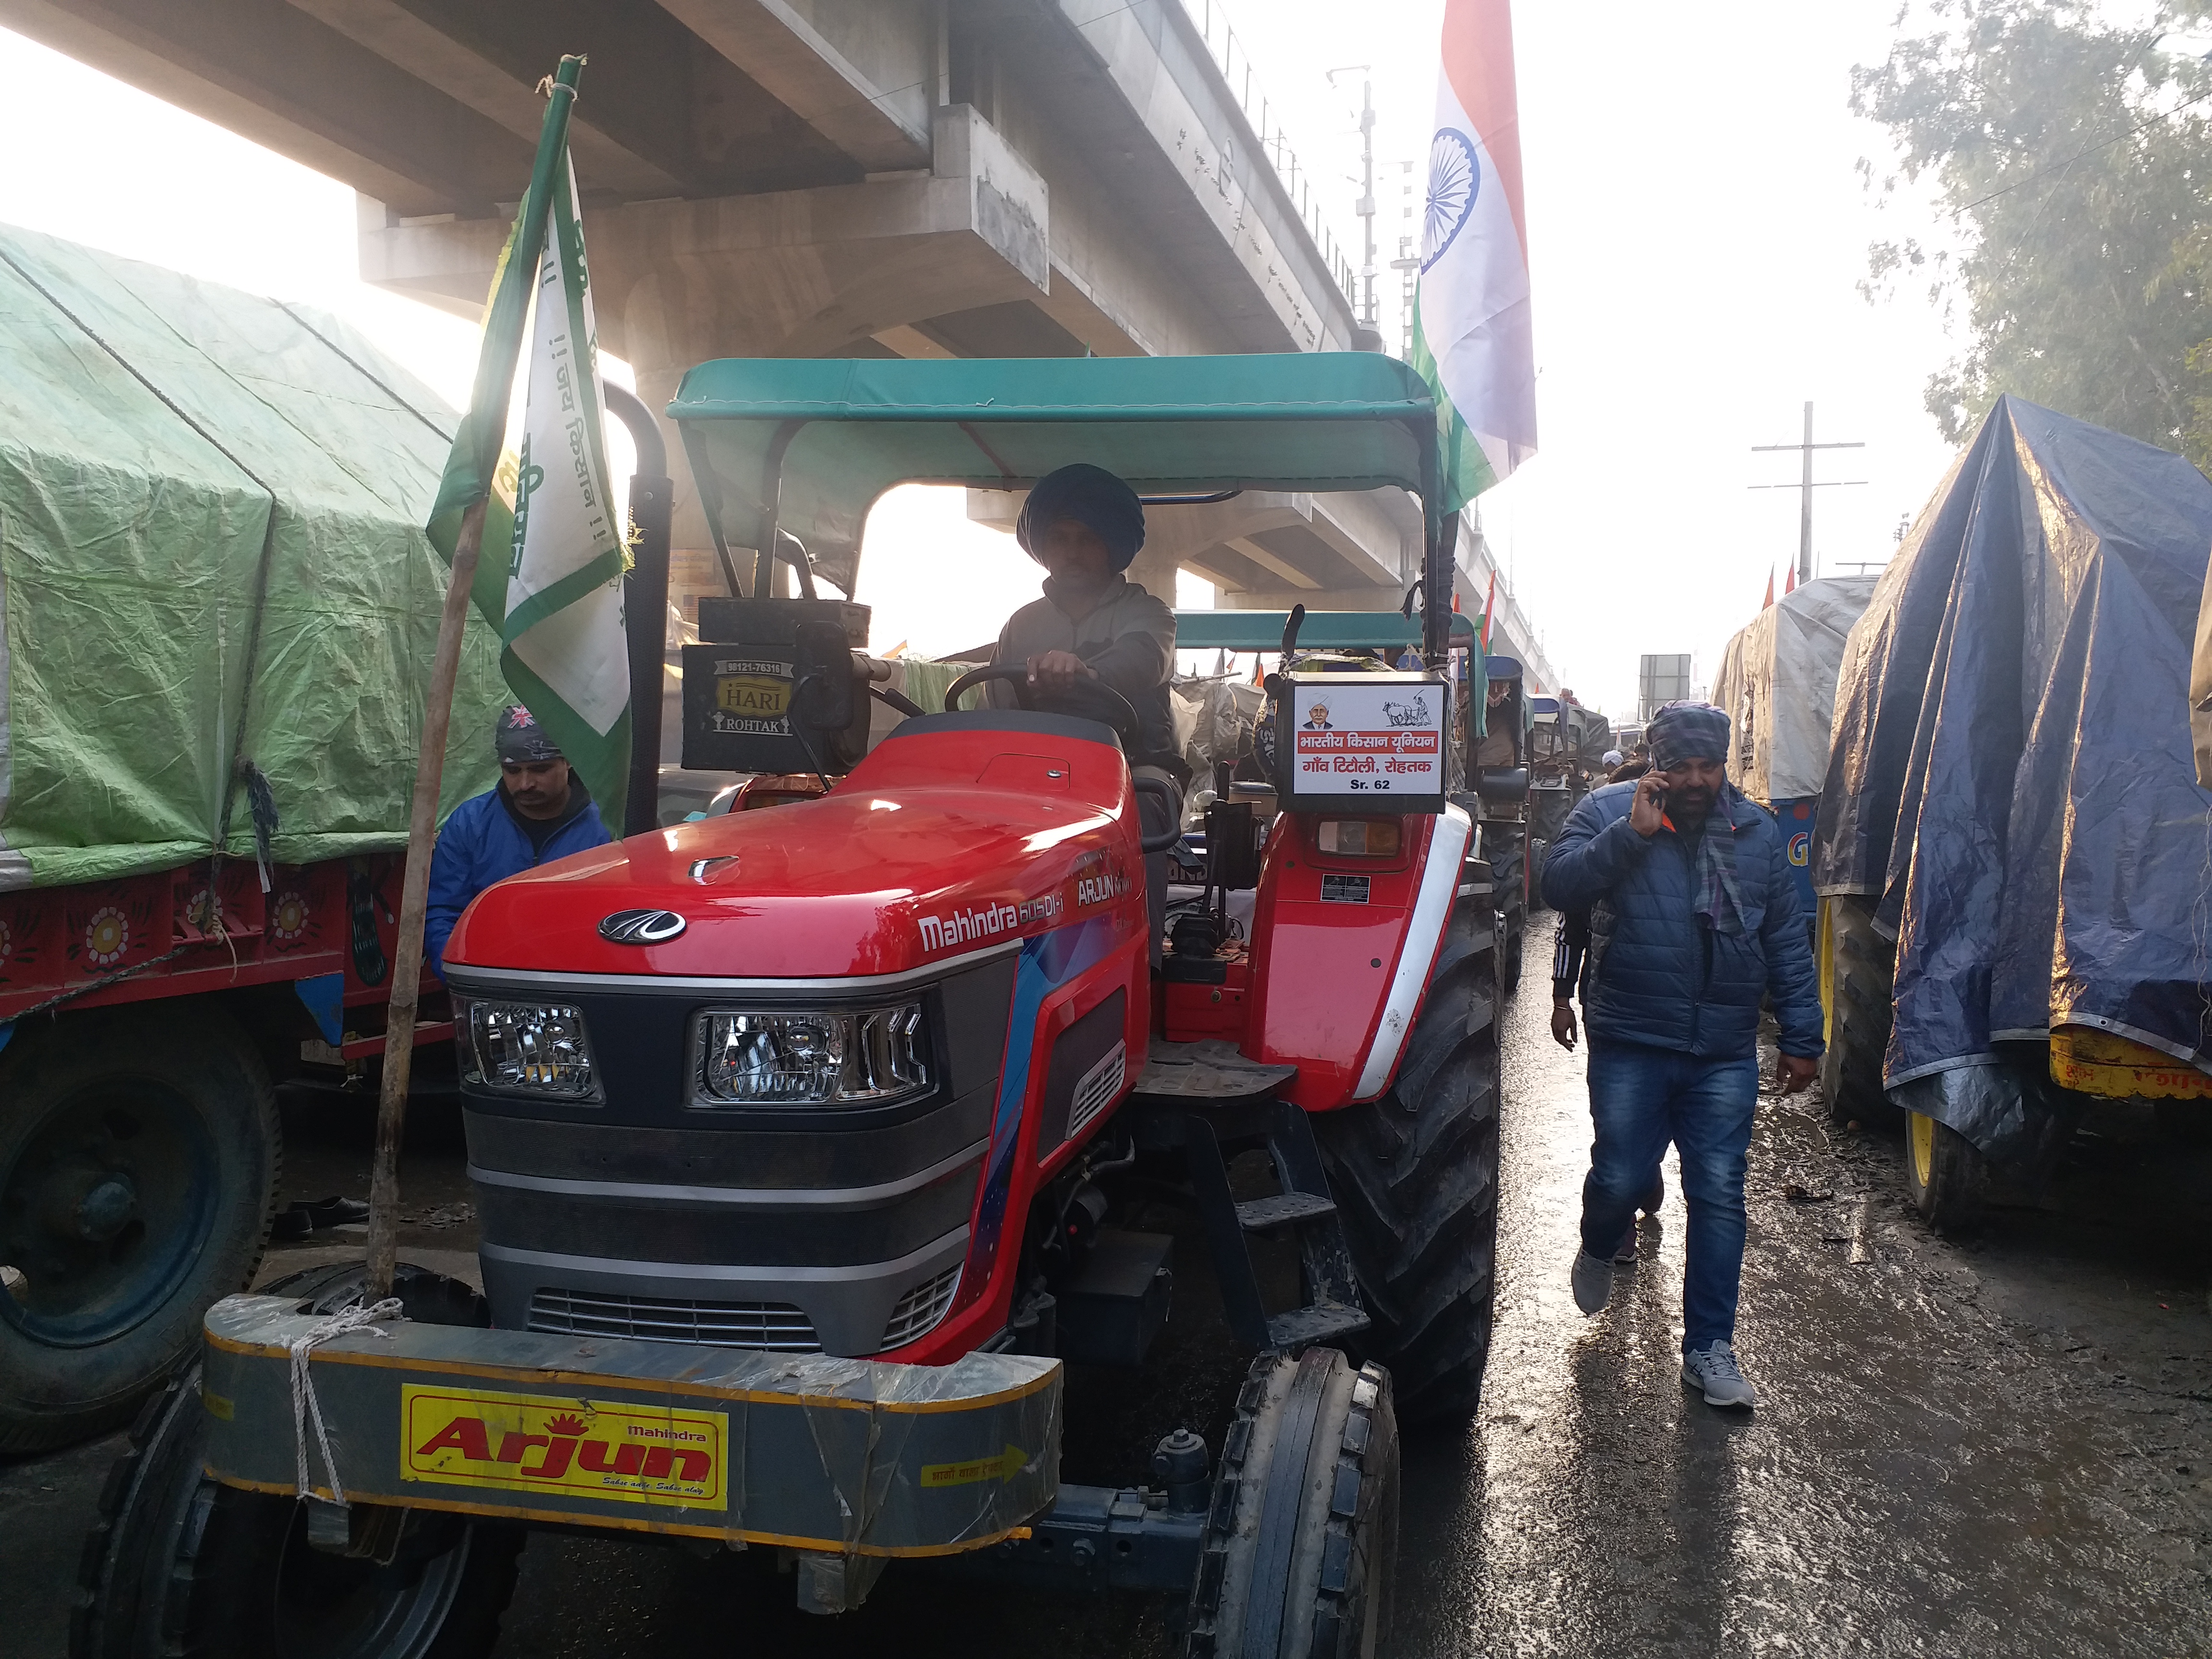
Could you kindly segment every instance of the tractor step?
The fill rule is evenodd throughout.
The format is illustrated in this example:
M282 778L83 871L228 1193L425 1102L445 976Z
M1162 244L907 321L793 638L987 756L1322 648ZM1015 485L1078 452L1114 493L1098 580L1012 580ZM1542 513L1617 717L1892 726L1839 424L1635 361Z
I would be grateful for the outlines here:
M1293 1191L1270 1197L1238 1202L1235 1206L1241 1226L1246 1232L1263 1232L1310 1219L1335 1215L1337 1208L1332 1198L1304 1192Z
M1241 1115L1190 1111L1182 1121L1182 1139L1192 1184L1205 1224L1228 1325L1238 1341L1258 1350L1282 1351L1334 1341L1368 1328L1339 1211L1332 1195L1307 1114L1296 1105L1273 1099ZM1296 1241L1304 1305L1271 1313L1267 1310L1249 1236L1285 1230ZM1228 1158L1246 1149L1262 1149L1269 1155L1280 1191L1276 1194L1237 1202L1231 1188Z
M1137 1099L1184 1108L1197 1105L1259 1104L1267 1102L1297 1075L1296 1066L1265 1064L1249 1060L1226 1039L1209 1038L1189 1043L1171 1042L1156 1036L1151 1039L1146 1062L1133 1088Z
M1343 1337L1367 1329L1371 1321L1359 1308L1325 1303L1285 1311L1267 1319L1270 1347L1290 1352L1314 1345L1332 1343Z

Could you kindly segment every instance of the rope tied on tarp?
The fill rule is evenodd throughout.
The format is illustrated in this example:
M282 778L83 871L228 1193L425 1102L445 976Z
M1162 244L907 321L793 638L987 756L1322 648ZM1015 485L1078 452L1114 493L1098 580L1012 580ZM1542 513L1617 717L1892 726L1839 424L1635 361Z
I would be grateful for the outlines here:
M404 1308L399 1297L389 1297L368 1305L356 1303L320 1321L289 1342L291 1390L296 1458L296 1496L302 1500L312 1498L307 1431L310 1422L328 1474L332 1502L343 1505L347 1501L309 1369L313 1349L339 1336L362 1331L387 1340L390 1334L376 1328L379 1323L403 1317Z
M253 832L261 891L265 895L272 890L272 841L280 826L280 818L269 778L251 757L240 755L234 764L234 774L246 789Z

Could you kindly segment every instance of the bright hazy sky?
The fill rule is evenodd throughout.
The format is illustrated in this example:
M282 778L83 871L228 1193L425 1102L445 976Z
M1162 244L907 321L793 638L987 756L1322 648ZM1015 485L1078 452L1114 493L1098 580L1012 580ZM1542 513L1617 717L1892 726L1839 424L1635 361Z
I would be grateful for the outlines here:
M1484 503L1486 525L1554 664L1583 698L1620 712L1632 700L1638 653L1697 651L1705 672L1797 549L1798 495L1746 486L1795 480L1797 456L1750 453L1752 445L1798 441L1804 400L1815 401L1819 438L1868 444L1820 456L1817 476L1871 482L1815 492L1815 556L1822 571L1889 556L1899 517L1918 510L1950 459L1920 403L1925 378L1954 348L1917 299L1869 307L1855 290L1875 235L1932 234L1929 219L1910 204L1878 212L1859 185L1855 161L1886 156L1883 135L1846 112L1849 67L1883 56L1899 0L1723 0L1688 11L1632 0L1522 5L1515 16L1539 374L1540 453ZM0 173L0 219L337 312L351 319L457 406L465 398L477 347L474 327L358 282L351 191L25 40L0 31L0 146L16 161ZM1327 82L1328 69L1366 62L1376 84L1379 262L1386 340L1397 345L1395 239L1414 228L1433 110L1440 0L1213 0L1227 12L1330 207L1330 218L1357 261L1358 71ZM1036 571L1004 536L964 524L957 492L910 492L878 510L862 589L877 608L877 643L945 652L996 633L996 618L1036 593ZM958 547L966 562L958 593L947 594L932 552Z

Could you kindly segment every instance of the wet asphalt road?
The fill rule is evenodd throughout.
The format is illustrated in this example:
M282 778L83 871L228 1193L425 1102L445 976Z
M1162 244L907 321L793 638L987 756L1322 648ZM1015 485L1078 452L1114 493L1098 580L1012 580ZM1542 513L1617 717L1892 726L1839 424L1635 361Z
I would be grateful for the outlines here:
M1460 1433L1408 1437L1395 1653L1425 1659L1527 1655L1904 1654L2184 1656L2212 1650L2212 1321L2206 1314L2212 1155L2159 1143L2144 1121L2108 1121L2078 1144L2037 1207L2005 1207L1968 1243L1936 1238L1903 1204L1894 1134L1829 1128L1816 1097L1763 1101L1749 1176L1751 1232L1738 1344L1763 1401L1752 1416L1710 1410L1678 1383L1681 1209L1674 1196L1607 1313L1585 1321L1565 1284L1588 1137L1581 1060L1550 1042L1545 985L1534 978L1507 1010L1504 1201L1497 1340L1480 1420ZM714 1654L1137 1656L1173 1651L1172 1607L1138 1595L1076 1601L963 1583L896 1565L861 1613L825 1622L796 1613L764 1551L741 1557L541 1535L530 1545L500 1653L542 1659ZM1224 1413L1242 1365L1216 1341L1197 1238L1186 1238L1166 1358L1138 1387L1107 1374L1071 1377L1068 1478L1133 1480L1152 1436ZM112 1449L106 1443L0 1469L0 1605L19 1610L0 1649L35 1659L62 1654L66 1583ZM410 1244L468 1248L456 1146L432 1122L410 1162L410 1192L427 1223ZM343 1189L366 1155L343 1127L295 1134L292 1168L302 1196ZM1528 959L1547 960L1540 916Z

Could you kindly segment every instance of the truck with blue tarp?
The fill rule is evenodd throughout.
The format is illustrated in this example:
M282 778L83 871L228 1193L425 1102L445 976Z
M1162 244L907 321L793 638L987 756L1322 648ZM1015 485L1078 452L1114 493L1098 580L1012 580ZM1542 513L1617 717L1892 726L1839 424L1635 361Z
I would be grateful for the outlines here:
M1847 638L1811 856L1830 1036L1822 1076L1832 1111L1864 1120L1901 1112L1907 1129L1906 1182L1920 1211L1941 1226L1971 1222L1994 1177L2033 1178L2100 1101L2150 1101L2172 1130L2201 1134L2212 1096L2212 998L2205 944L2205 858L2212 795L2196 776L2189 714L2192 635L2212 543L2212 482L2183 457L2007 396L2001 398L1912 526Z

